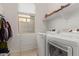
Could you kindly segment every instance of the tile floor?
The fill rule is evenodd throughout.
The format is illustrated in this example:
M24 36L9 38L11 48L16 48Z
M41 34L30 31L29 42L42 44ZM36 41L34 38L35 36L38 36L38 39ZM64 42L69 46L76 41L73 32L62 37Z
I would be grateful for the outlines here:
M31 49L31 50L18 52L11 55L14 56L37 56L38 53L37 52L38 49Z

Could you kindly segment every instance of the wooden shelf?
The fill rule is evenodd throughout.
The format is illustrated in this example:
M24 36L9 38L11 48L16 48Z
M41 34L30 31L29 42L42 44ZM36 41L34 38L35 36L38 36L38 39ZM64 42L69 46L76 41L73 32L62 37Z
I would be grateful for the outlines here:
M66 4L68 5L62 6L57 10L54 11L49 14L46 14L45 17L46 18L58 12L71 5L70 3Z
M44 17L46 18L42 21L46 22L56 19L61 18L67 20L72 17L74 17L72 16L79 13L79 4L77 3L71 3L73 4L69 4L71 5L63 9L58 12L51 15L47 17Z

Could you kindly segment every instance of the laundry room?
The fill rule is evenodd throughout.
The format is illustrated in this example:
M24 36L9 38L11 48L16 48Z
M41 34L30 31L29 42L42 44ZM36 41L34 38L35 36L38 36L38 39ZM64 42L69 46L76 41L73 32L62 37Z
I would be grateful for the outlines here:
M79 32L79 3L0 3L0 56L79 56L79 34L78 36Z

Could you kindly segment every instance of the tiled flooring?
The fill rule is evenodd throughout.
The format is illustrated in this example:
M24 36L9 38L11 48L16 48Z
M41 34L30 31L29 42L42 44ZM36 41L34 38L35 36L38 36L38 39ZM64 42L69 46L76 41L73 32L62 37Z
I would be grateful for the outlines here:
M31 49L33 50L25 51L18 52L14 54L11 55L16 56L37 56L37 49Z
M37 56L37 49L32 49L34 50L24 51L20 54L23 54L20 56Z

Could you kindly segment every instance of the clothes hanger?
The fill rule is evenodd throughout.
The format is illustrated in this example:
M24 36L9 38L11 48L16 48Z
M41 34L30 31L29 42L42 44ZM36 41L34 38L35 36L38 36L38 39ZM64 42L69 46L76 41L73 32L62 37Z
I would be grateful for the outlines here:
M1 13L0 16L0 17L4 17Z
M4 17L1 13L0 16L0 21L2 17L3 19Z

